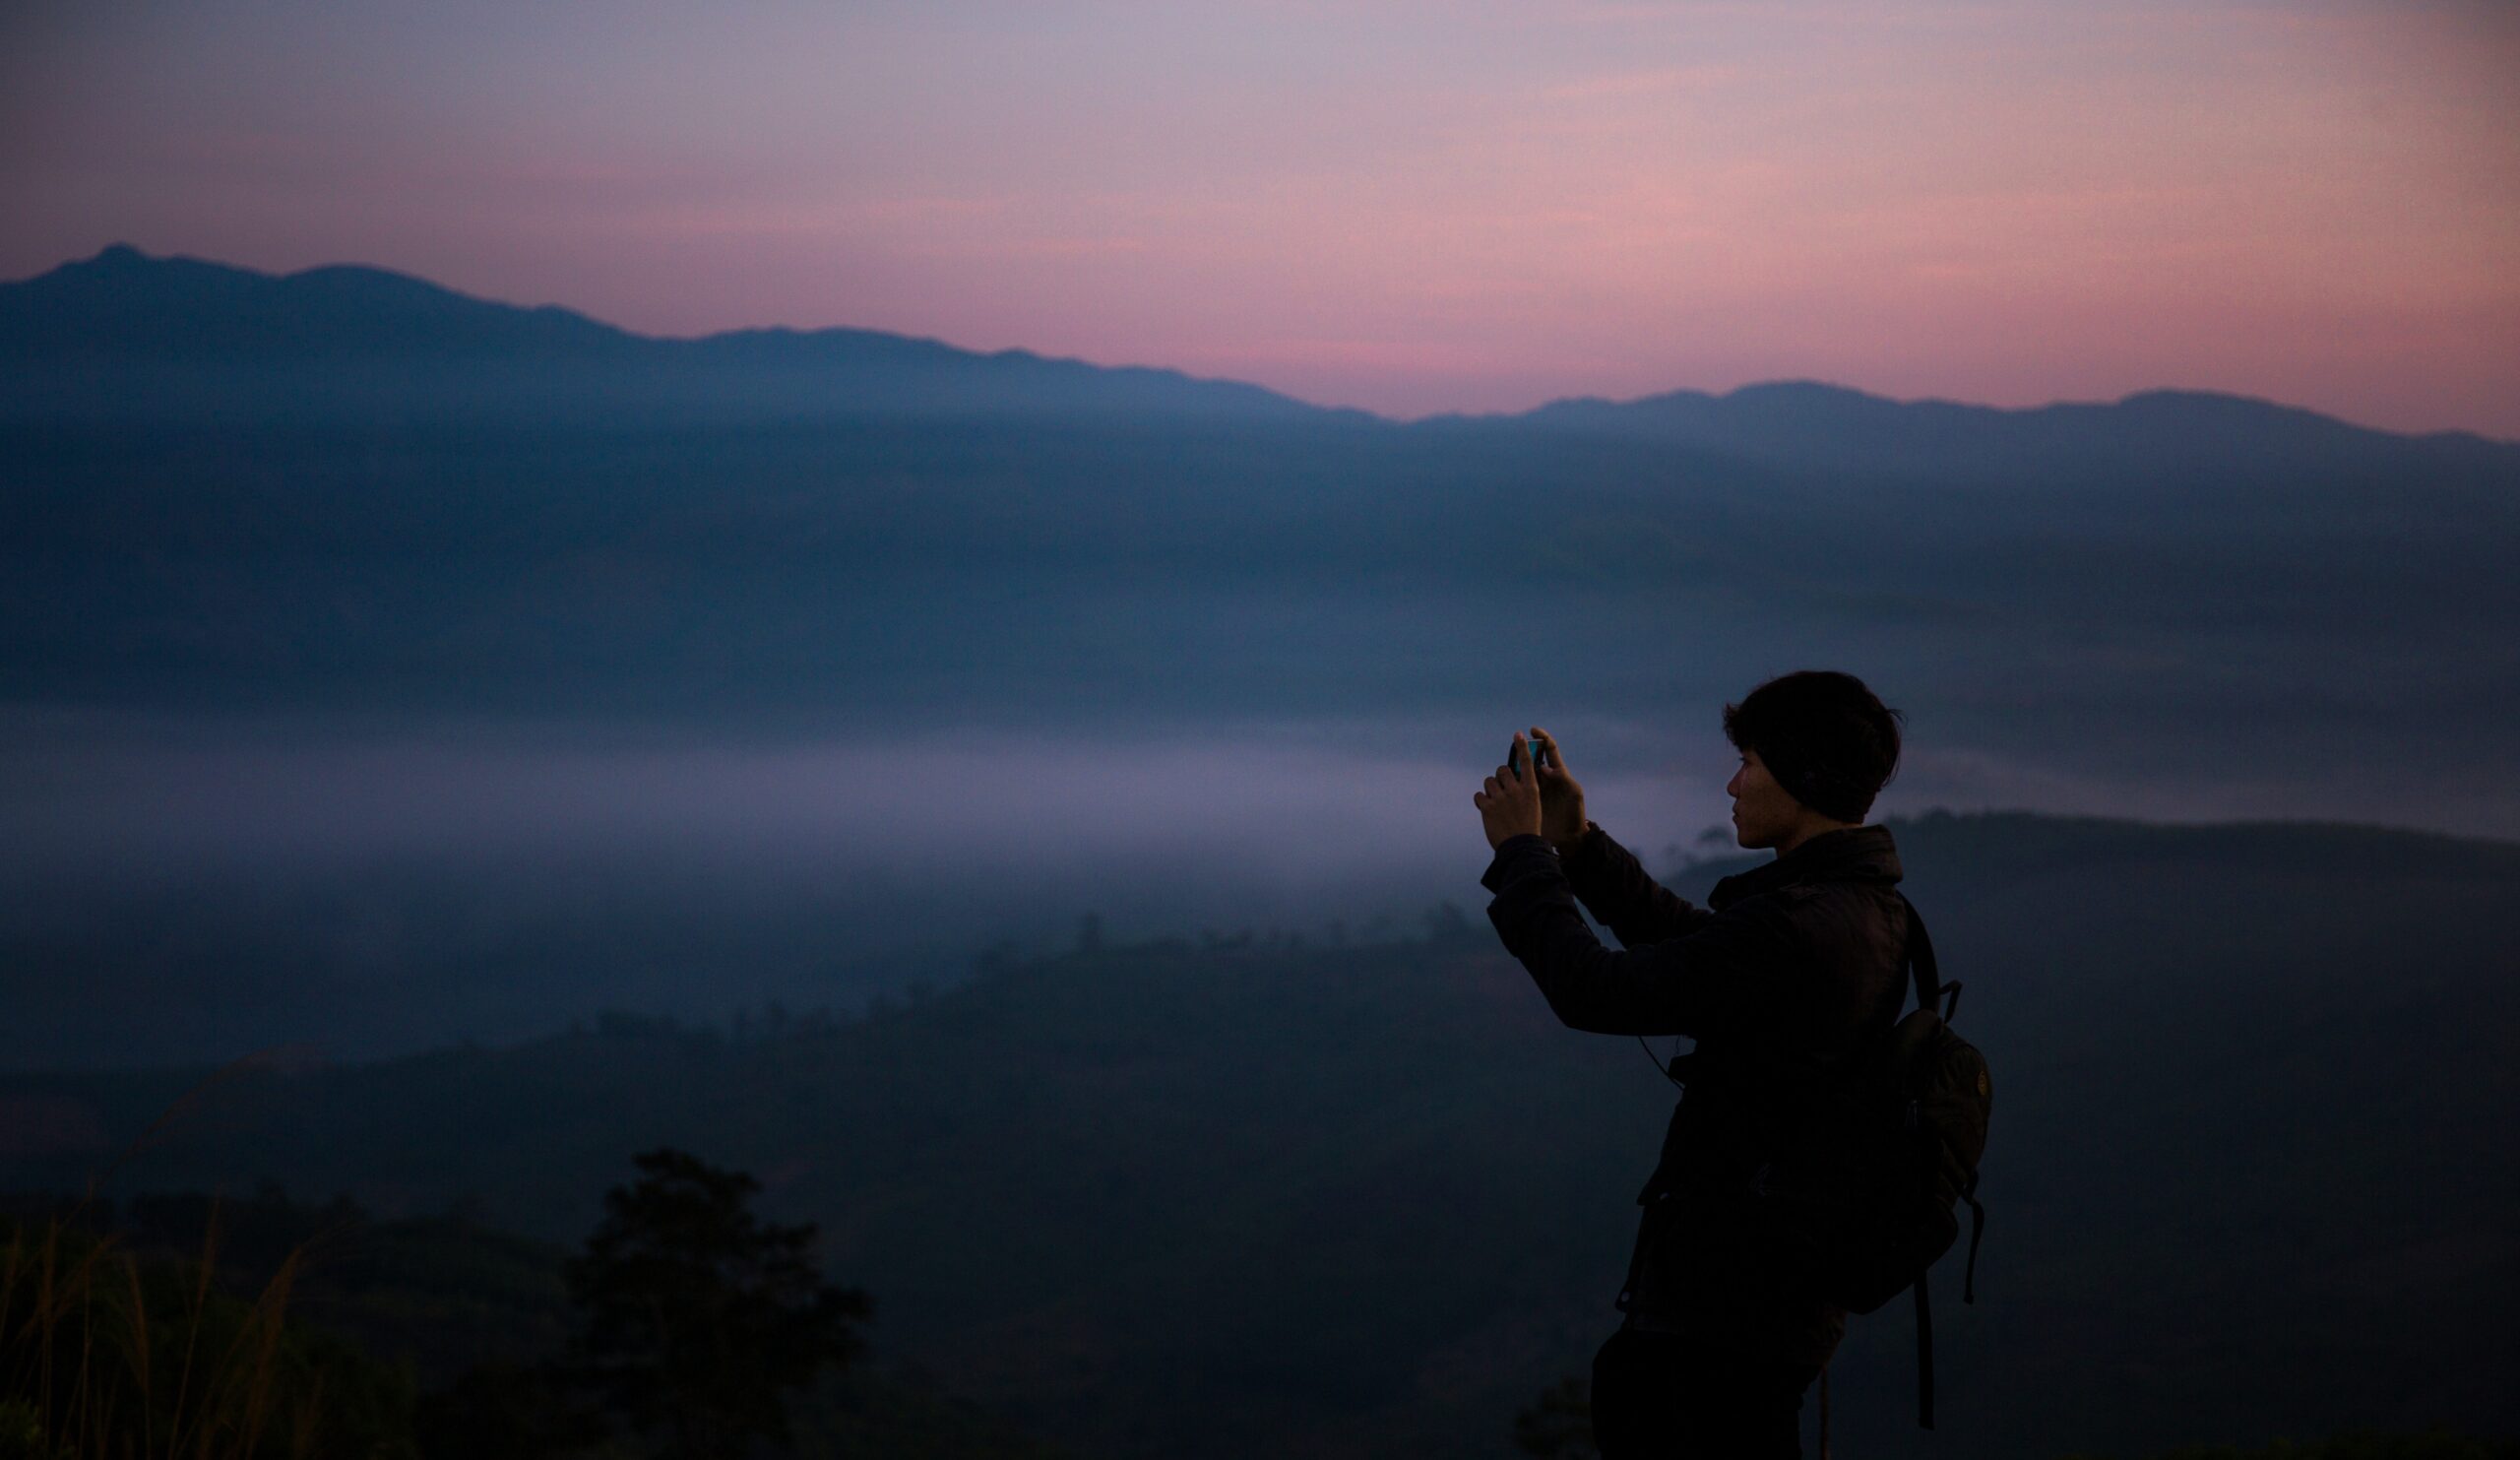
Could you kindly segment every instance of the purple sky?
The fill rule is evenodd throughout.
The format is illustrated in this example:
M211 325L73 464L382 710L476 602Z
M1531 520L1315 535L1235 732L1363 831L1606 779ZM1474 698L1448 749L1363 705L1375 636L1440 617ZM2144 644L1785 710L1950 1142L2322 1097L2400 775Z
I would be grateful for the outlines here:
M2402 430L2458 427L2520 439L2520 4L2395 3L1653 3L1637 0L776 3L562 5L533 0L275 0L251 5L25 0L0 15L0 277L25 277L116 240L276 270L365 261L499 299L559 303L649 333L845 324L1253 380L1304 398L1404 415L1811 377L1886 394L2021 406L2171 387L2239 391Z

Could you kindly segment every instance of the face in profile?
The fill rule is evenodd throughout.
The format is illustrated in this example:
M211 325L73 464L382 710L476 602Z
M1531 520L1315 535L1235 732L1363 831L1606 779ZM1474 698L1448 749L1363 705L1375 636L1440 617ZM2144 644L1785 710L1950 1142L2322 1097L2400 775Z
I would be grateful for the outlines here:
M1775 781L1754 749L1741 751L1740 765L1725 789L1733 799L1732 816L1737 845L1745 849L1775 848L1786 840L1802 816L1802 806Z

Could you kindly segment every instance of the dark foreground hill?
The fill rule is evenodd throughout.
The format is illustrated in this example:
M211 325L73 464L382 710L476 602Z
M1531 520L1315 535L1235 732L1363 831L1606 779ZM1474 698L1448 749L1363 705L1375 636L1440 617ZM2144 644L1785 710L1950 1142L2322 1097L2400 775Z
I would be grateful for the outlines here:
M351 1067L248 1070L210 1089L114 1177L146 1188L279 1179L297 1191L343 1190L387 1215L470 1201L488 1219L558 1243L580 1239L632 1151L664 1141L761 1175L766 1213L823 1224L823 1269L880 1295L883 1341L956 1390L1082 1452L1129 1456L1503 1454L1514 1411L1584 1362L1603 1333L1669 1092L1634 1045L1560 1030L1471 908L1417 941L1362 948L1131 946L982 967L967 986L856 1019L751 1022L737 1033L613 1015L595 1031ZM2503 912L2520 896L2520 846L2326 824L2164 827L2006 814L1891 821L1949 975L1968 982L1959 1018L1997 1071L1979 1305L1960 1306L1956 1255L1937 1282L1942 1428L1926 1439L1914 1428L1912 1338L1904 1305L1858 1322L1832 1372L1844 1452L2009 1458L2314 1435L2357 1426L2520 1429L2502 1329L2520 1288L2520 1165L2512 1157L2520 998ZM205 1071L8 1076L0 1090L17 1145L0 1185L74 1185ZM1691 897L1732 863L1707 863L1681 887Z
M460 1212L381 1219L344 1196L313 1206L268 1184L242 1200L154 1191L120 1202L36 1193L0 1193L0 1252L19 1255L0 1291L0 1454L33 1456L19 1426L48 1413L52 1441L166 1432L220 1411L263 1380L276 1406L267 1428L289 1434L292 1454L358 1454L373 1460L555 1460L547 1428L561 1388L526 1378L538 1365L570 1359L569 1335L588 1320L567 1290L564 1265L581 1253L484 1227ZM837 1460L1069 1460L1065 1453L942 1396L880 1353L858 1353L782 1394L792 1452ZM611 1441L568 1445L576 1460L635 1454L618 1414L610 1416ZM52 1353L88 1353L76 1375L56 1368L50 1405L37 1404L46 1340ZM242 1321L245 1309L278 1314L285 1333L268 1350ZM50 1329L32 1308L47 1258L53 1275Z

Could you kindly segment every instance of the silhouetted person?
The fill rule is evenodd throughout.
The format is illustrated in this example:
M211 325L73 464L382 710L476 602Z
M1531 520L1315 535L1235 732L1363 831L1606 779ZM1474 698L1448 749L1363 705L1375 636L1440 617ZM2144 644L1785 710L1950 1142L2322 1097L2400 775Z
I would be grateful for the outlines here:
M1586 817L1582 792L1547 731L1535 727L1542 766L1517 732L1511 759L1473 796L1496 856L1480 881L1495 895L1487 912L1505 946L1530 971L1553 1012L1571 1029L1621 1036L1687 1035L1696 1047L1671 1062L1685 1089L1640 1202L1645 1208L1627 1279L1614 1304L1625 1317L1594 1359L1591 1412L1602 1456L1798 1457L1800 1400L1843 1335L1846 1313L1814 1297L1758 1209L1763 1165L1795 1126L1802 1094L1860 1043L1889 1029L1904 1001L1907 915L1894 889L1903 872L1888 830L1861 822L1898 762L1901 718L1850 674L1804 670L1768 681L1723 713L1724 730L1741 757L1728 790L1739 846L1776 849L1776 860L1717 882L1701 910L1654 882L1631 854ZM1626 949L1604 948L1577 910L1577 899Z

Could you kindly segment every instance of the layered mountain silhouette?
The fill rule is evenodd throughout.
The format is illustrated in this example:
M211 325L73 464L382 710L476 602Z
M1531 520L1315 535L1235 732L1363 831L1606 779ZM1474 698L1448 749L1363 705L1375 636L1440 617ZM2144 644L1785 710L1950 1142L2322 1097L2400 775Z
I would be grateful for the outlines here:
M1973 746L2045 764L2088 752L2111 778L2161 767L2331 788L2360 776L2381 735L2449 781L2507 788L2507 719L2520 708L2520 589L2506 565L2520 535L2520 443L2377 431L2258 400L2174 391L2026 410L1889 400L1807 381L1402 423L1235 384L851 330L647 339L566 311L494 304L378 270L334 267L282 277L116 247L0 290L0 665L20 701L176 709L211 704L625 712L704 719L913 705L982 720L1449 711L1484 693L1501 648L1551 675L1544 692L1655 716L1686 712L1819 652L1873 663Z
M2261 471L2383 461L2410 440L2422 441L2448 459L2477 463L2511 459L2515 449L2466 432L2438 432L2413 437L2359 426L2307 410L2211 391L2151 390L2107 403L2061 403L2019 411L1935 400L1902 403L1812 381L1745 386L1723 397L1685 390L1623 403L1587 399L1556 402L1517 418L1520 422L1801 462L1928 475L2000 476L2035 461L2044 479L2070 479L2131 467L2158 469L2209 459Z
M806 418L898 413L1124 415L1322 424L1377 422L1362 411L1317 407L1258 386L1141 366L1104 366L1015 349L984 353L881 331L755 329L679 340L637 335L556 306L524 307L472 297L404 274L344 264L280 276L187 257L156 257L121 242L32 279L0 285L0 419L329 420L370 414L449 413L541 420L590 417L622 421ZM1902 403L1816 381L1749 385L1721 396L1685 390L1629 401L1566 399L1518 415L1437 415L1418 425L1427 435L1528 428L1595 434L1798 460L1951 470L2017 466L2026 453L2055 466L2221 449L2280 461L2384 451L2408 438L2259 400L2208 392L2150 390L2117 401L2012 410L1931 401ZM2467 460L2503 460L2512 447L2460 431L2418 437Z
M120 243L32 279L0 286L0 369L11 378L5 416L304 420L413 411L543 419L664 410L677 418L841 415L859 413L1150 412L1175 415L1268 418L1333 414L1258 387L1151 368L1107 368L1018 349L979 354L928 340L867 330L742 330L689 341L639 336L554 306L526 308L474 298L403 274L340 265L278 276L190 258L157 258Z

